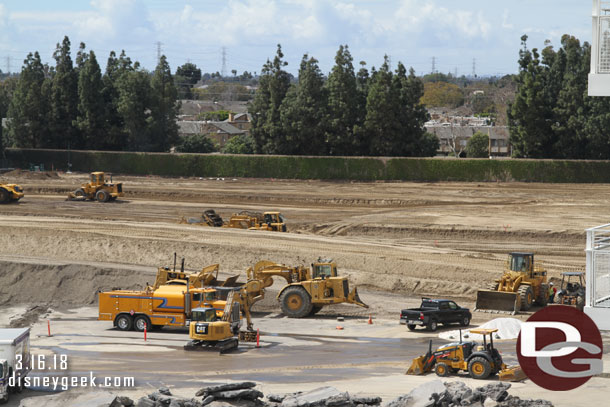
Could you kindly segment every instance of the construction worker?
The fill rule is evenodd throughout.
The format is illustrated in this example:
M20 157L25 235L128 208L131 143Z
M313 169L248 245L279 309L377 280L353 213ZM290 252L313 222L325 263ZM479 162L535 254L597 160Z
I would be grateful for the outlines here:
M554 301L554 298L557 290L556 289L554 286L553 282L550 282L549 285L549 298L548 302L551 303L555 302Z

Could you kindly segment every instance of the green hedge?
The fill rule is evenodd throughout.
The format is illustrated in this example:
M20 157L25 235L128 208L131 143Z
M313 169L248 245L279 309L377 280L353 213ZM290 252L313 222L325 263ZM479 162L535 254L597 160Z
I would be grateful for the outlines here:
M27 168L32 164L43 164L48 169L66 170L70 160L73 171L89 172L98 170L122 174L146 175L210 177L240 177L294 179L358 180L364 181L387 180L426 181L515 181L561 183L610 183L610 161L482 159L389 158L273 156L247 155L189 154L114 152L19 149L6 149L7 158L17 167Z

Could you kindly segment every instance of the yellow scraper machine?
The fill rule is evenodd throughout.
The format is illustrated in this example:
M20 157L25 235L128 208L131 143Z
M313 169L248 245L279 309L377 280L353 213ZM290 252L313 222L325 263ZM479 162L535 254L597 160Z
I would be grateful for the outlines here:
M534 264L534 253L511 252L508 257L507 266L501 278L490 285L489 290L478 290L475 311L500 312L514 314L520 311L526 311L530 309L534 302L541 306L547 306L548 298L547 272L542 268Z
M500 381L520 381L525 379L526 377L520 366L506 367L498 350L494 347L492 334L498 329L470 329L470 334L478 334L483 336L483 345L472 341L467 342L463 341L460 333L460 341L456 343L451 343L440 346L436 351L432 351L432 340L427 353L414 359L406 374L411 375L422 375L434 371L439 376L444 377L461 372L467 372L472 379L486 379L498 373Z

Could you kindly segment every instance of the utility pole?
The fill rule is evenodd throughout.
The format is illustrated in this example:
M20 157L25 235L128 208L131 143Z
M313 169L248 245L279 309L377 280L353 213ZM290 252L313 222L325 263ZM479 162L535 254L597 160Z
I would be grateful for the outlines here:
M221 74L223 78L227 76L226 54L226 47L223 46L222 49L222 65Z

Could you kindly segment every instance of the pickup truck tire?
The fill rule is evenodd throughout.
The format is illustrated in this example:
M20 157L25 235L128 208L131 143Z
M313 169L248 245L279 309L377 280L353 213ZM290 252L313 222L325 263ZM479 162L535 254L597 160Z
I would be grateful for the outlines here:
M115 324L119 330L126 331L128 331L132 329L133 325L133 319L130 315L126 314L121 314L117 316L115 320Z
M280 306L283 314L291 318L303 318L309 315L313 307L310 296L302 286L291 286L284 290L280 297Z
M145 325L148 332L151 330L152 323L151 325L149 318L145 315L140 315L136 316L133 322L133 329L139 332L143 332L144 330Z
M470 325L470 317L466 316L463 316L460 321L460 325L465 327Z
M411 331L415 331L416 327L416 325L412 324L407 324L407 328Z
M474 357L469 361L468 366L468 371L472 379L485 379L490 376L492 371L491 366L488 360L483 357Z
M437 321L433 320L429 322L427 326L429 330L433 332L437 330L438 326L438 325Z
M445 363L444 362L440 362L436 364L435 368L435 372L438 376L442 377L446 377L450 375L452 372L452 368Z

